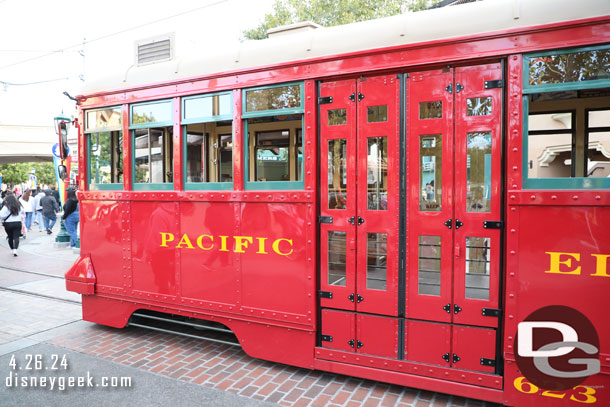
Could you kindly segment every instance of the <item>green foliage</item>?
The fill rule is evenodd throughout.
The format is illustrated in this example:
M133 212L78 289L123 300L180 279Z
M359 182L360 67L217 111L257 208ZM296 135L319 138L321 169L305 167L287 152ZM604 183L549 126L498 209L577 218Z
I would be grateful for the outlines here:
M38 184L54 185L56 181L54 168L52 162L37 162L33 163L22 163L4 164L0 165L0 172L2 175L2 183L7 184L13 184L27 183L30 176L31 169L34 168Z
M326 27L363 21L400 14L409 11L418 11L423 10L441 0L275 0L272 13L265 15L263 21L257 27L243 32L243 39L267 39L267 31L275 27L307 21L311 21Z

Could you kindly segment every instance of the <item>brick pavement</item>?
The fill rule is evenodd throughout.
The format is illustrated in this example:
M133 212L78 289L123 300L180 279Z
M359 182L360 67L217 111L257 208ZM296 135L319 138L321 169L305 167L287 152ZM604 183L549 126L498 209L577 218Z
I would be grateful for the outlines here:
M411 406L418 407L435 406L485 406L496 405L476 400L425 391L339 375L293 367L252 358L236 347L136 328L115 329L98 325L91 325L50 340L51 344L157 374L238 394L247 397L292 407L318 406L339 407Z

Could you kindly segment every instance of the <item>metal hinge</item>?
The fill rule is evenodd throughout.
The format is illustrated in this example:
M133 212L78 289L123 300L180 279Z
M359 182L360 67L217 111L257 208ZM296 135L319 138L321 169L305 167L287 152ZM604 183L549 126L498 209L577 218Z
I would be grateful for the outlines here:
M464 225L463 224L459 219L456 219L455 222L455 228L456 230L460 228L460 227Z
M442 355L442 358L447 362L449 362L450 356L450 354L448 353L446 353Z
M456 94L459 93L460 93L460 91L464 89L464 86L459 83L456 83Z
M484 83L484 87L485 89L500 88L504 87L504 81L502 80L492 80L490 81L485 81Z
M444 306L443 307L443 311L444 309L447 313L451 313L451 304L449 303Z
M348 95L348 99L352 101L353 102L355 101L355 97L356 95L357 94L353 93L349 96Z
M486 229L501 229L503 225L503 222L501 221L484 221L483 223L483 227Z
M354 301L355 296L354 293L351 293L348 297L348 298L351 302L355 302Z
M359 340L357 340L356 343L357 349L361 348L363 345L363 343Z
M501 310L499 309L486 308L482 308L482 315L485 316L496 317L500 317L501 313Z
M448 219L445 223L444 221L444 225L448 227L448 229L452 229L452 221L453 221L452 219Z
M450 84L444 89L449 93L452 94L453 90L453 86L454 85Z
M480 359L480 364L484 366L496 367L496 363L495 359L481 358Z
M462 308L456 304L454 304L454 314L457 314L462 311Z
M319 223L325 223L329 224L333 223L333 217L331 216L319 216L318 219Z
M318 290L318 294L320 298L325 298L332 299L333 297L333 293L329 291L324 291L320 290L319 292Z
M354 347L354 339L352 339L348 341L348 343L353 349Z
M360 101L365 97L362 93L358 92L358 101Z
M329 96L325 97L319 97L318 100L318 104L329 104L333 102L333 98L332 96Z
M459 362L461 359L458 355L454 353L453 356L453 360L452 358L453 363Z
M333 337L329 335L321 335L321 341L332 342L333 342Z
M364 296L363 298L359 293L356 298L357 298L357 303L359 303L363 301L364 300Z

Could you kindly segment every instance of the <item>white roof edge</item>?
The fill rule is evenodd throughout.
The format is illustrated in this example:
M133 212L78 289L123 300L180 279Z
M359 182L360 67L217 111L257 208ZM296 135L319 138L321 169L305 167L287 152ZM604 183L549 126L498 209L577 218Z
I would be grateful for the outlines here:
M129 66L104 78L86 82L80 94L84 95L131 88L145 85L200 77L220 73L347 53L479 34L595 17L610 16L610 0L579 0L576 7L574 0L485 0L451 7L439 8L339 26L319 28L263 40L244 42L234 49L210 57L203 52L193 56L186 56L170 61L143 66Z

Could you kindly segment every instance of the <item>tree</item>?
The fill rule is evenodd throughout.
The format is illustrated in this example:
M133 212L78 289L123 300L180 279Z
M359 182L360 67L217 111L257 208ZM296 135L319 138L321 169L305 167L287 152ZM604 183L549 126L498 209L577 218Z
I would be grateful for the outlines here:
M51 185L56 183L54 167L52 162L36 162L34 163L22 163L4 164L0 165L0 172L2 175L2 183L9 184L13 184L27 183L32 168L35 168L35 174L37 178L38 184L44 184Z
M255 28L243 32L243 38L256 40L268 38L267 31L272 28L300 22L309 21L325 26L333 26L368 20L395 15L409 11L421 11L441 0L275 0L272 13L265 15L263 21Z

